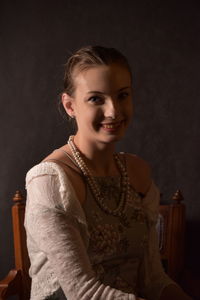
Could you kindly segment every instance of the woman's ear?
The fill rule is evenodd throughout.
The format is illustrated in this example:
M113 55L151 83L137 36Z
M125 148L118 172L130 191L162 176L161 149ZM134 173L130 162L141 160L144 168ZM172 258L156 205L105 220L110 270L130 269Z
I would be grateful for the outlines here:
M70 97L67 93L63 93L62 96L61 100L64 108L67 114L72 118L76 117L75 116L74 112L73 103L74 102L71 96Z

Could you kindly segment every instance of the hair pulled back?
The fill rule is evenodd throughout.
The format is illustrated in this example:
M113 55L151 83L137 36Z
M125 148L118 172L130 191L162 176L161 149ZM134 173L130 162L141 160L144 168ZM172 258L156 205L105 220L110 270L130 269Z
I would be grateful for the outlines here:
M68 60L65 66L64 83L64 92L71 96L72 96L75 90L74 81L74 75L75 71L82 71L96 66L103 65L109 65L113 63L118 63L127 68L131 76L131 69L127 60L126 57L117 50L113 48L109 48L100 46L88 46L80 49L73 54Z

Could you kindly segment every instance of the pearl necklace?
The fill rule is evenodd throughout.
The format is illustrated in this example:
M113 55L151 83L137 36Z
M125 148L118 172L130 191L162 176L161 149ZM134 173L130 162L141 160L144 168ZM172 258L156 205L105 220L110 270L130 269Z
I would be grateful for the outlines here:
M129 199L129 180L128 175L124 166L119 158L117 154L114 154L114 158L116 162L116 164L121 174L121 191L120 200L117 208L112 210L105 204L103 195L101 193L98 185L94 177L81 156L80 152L76 146L73 141L74 136L70 136L68 142L71 151L74 159L81 170L86 179L89 186L96 202L101 209L108 214L110 214L114 216L123 217L124 217L124 213L126 209L127 203Z

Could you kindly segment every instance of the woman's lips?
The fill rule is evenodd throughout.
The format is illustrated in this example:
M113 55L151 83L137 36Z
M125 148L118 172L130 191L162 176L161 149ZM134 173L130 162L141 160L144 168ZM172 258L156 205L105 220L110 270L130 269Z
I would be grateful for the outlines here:
M104 130L109 131L114 131L120 127L123 121L119 121L121 122L108 123L104 123L100 125L102 126Z

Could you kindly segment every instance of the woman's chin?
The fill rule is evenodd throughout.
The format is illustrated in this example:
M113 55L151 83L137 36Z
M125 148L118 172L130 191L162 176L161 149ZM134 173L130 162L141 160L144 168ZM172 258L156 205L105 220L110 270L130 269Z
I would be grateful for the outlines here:
M108 143L112 143L117 142L123 138L124 134L124 132L113 133L109 132L109 134L107 133L108 134L103 134L102 138L102 142L110 144Z

